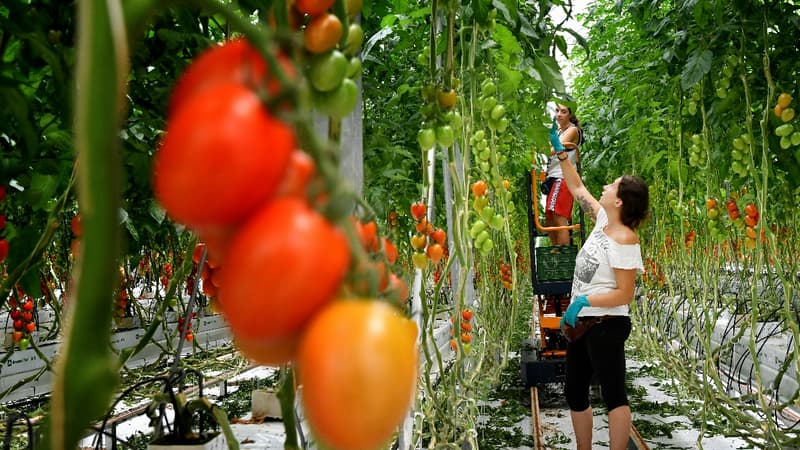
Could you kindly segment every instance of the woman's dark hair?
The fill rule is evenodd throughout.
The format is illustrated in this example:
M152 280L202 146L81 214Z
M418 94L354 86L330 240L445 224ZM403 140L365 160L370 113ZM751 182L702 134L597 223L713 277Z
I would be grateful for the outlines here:
M622 223L632 229L639 227L646 218L649 210L649 192L648 187L642 179L633 175L623 175L620 180L617 192L617 197L622 201L621 218Z
M565 107L569 112L569 119L572 124L578 128L579 134L579 140L578 145L582 145L585 141L582 127L580 125L580 121L570 107L566 105L560 105Z

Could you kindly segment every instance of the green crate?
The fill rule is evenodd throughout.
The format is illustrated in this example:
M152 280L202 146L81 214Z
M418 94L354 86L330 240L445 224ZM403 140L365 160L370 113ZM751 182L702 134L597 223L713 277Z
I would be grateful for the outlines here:
M573 276L575 264L575 259L578 251L577 246L551 246L547 247L536 247L536 256L537 278L540 281L554 281L571 280Z

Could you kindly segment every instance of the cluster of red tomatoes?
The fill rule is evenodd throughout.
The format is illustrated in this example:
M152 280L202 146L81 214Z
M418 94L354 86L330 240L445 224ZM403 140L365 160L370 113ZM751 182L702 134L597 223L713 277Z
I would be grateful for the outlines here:
M4 261L8 255L9 249L9 241L5 238L0 238L0 264ZM5 214L0 214L0 233L5 229L6 222L6 218ZM6 194L6 190L5 186L0 186L0 202L4 201Z
M218 309L223 313L238 348L253 361L266 365L296 364L305 414L319 440L334 448L376 448L389 440L414 398L417 368L416 326L388 302L348 298L343 292L347 281L357 281L363 258L353 258L349 241L341 228L317 211L307 198L308 183L318 181L314 161L298 147L294 128L266 106L270 96L281 90L280 84L268 71L264 59L244 40L234 40L214 48L197 58L179 79L171 99L167 127L154 161L154 194L170 216L197 234L208 247L208 260L214 271L209 284L214 286ZM359 237L372 256L382 247L388 261L391 246L361 231ZM392 278L385 269L373 272ZM369 274L375 266L367 264Z
M468 308L461 311L461 317L460 326L456 324L455 318L451 318L451 326L450 333L451 337L450 344L452 351L458 351L458 344L455 338L456 328L460 327L460 338L465 354L470 354L473 339L472 332L473 328L472 324L472 320L474 316L474 312Z
M502 285L506 290L511 290L513 285L513 278L511 265L504 262L501 262L499 266L500 268L500 272Z
M194 336L192 330L192 325L193 319L195 319L197 314L194 311L190 316L188 324L185 323L186 321L184 317L182 316L178 318L178 323L177 332L179 336L183 333L184 327L186 327L186 331L185 338L188 342L193 342Z
M36 323L33 316L34 302L32 298L24 293L20 288L17 288L15 297L13 294L8 300L9 310L9 316L12 321L12 325L14 330L12 334L14 343L18 345L20 350L24 350L29 346L32 333L36 330Z
M446 232L440 228L435 228L427 220L426 215L427 211L427 207L423 202L418 202L411 205L410 210L412 218L415 220L415 228L417 232L411 237L410 242L412 247L415 251L412 256L412 260L415 267L422 269L426 269L428 258L434 265L438 264L445 252Z
M120 285L118 289L117 296L117 301L115 304L115 316L121 318L129 316L129 304L128 281L124 271L121 267L120 270Z

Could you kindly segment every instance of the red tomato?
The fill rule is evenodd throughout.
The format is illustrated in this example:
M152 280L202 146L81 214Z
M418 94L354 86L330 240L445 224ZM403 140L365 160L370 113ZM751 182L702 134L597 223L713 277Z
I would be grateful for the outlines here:
M323 53L336 48L343 34L343 26L340 20L335 14L327 13L315 17L306 27L304 31L304 44L306 49L311 53L318 54Z
M410 211L412 216L416 221L420 221L425 217L427 209L425 204L421 202L418 202L411 205Z
M759 216L758 209L755 204L751 203L748 203L745 208L745 212L747 216L752 216L750 217L756 218Z
M290 156L296 147L294 132L288 125L276 119L265 110L259 97L243 85L228 83L209 88L203 95L192 98L169 120L165 137L155 157L154 168L154 189L157 199L173 218L193 228L236 224L250 215L275 193L286 171Z
M332 303L313 319L301 341L297 359L300 384L303 388L304 411L314 432L328 447L353 450L372 450L380 447L388 442L405 416L415 396L418 352L416 343L417 331L415 323L400 315L395 308L384 302L364 300L339 300Z
M312 16L316 16L321 14L327 11L333 4L335 0L297 0L295 4L295 8L302 13L307 14Z
M280 186L277 195L282 196L291 196L304 197L306 194L306 189L315 172L315 162L308 154L301 150L294 150L291 155L288 167Z
M82 232L81 225L81 219L79 214L75 214L72 218L70 222L70 224L71 230L76 237L80 237Z
M446 233L440 228L436 228L430 235L431 239L432 239L437 243L441 245L445 244L446 237Z
M378 232L376 223L374 221L370 221L366 223L362 223L359 236L362 244L365 250L369 252L377 252L379 243L377 232Z
M6 217L4 214L0 214L0 230L1 230L5 227L6 223Z
M462 312L462 319L465 321L469 321L473 318L474 314L473 310L465 309Z
M266 344L274 340L284 340L299 333L317 311L330 301L339 287L350 262L349 247L344 234L307 205L305 201L295 198L282 198L272 201L245 223L230 244L224 263L220 270L219 304L236 339Z
M5 186L0 186L0 201L2 201L5 199L6 195L6 190Z
M6 258L8 254L9 250L9 243L7 239L0 239L0 262L3 262Z
M398 304L404 304L408 301L409 295L409 291L407 283L404 280L394 273L390 273L389 277L388 286L385 294L388 299Z
M388 263L392 266L396 261L398 256L398 252L396 246L388 238L384 237L382 239L384 252Z
M198 56L187 68L178 80L172 92L168 109L170 116L174 114L178 108L192 98L219 84L231 82L241 83L255 90L260 87L266 86L267 93L276 94L280 88L278 80L268 75L268 67L261 55L246 39L235 39L210 48ZM294 67L288 58L283 54L279 54L278 59L282 68L287 75L294 78L295 72Z

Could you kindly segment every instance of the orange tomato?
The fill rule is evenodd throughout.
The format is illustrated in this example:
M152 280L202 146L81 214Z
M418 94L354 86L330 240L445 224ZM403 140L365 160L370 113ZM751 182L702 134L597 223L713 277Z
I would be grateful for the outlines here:
M706 200L706 206L708 210L714 209L717 205L717 201L715 198L711 197Z
M275 199L245 223L232 240L223 265L220 269L219 304L235 338L252 342L268 342L296 335L323 306L333 298L350 264L350 251L344 234L300 199L289 197Z
M387 237L382 237L383 247L384 251L387 261L392 266L396 261L398 257L398 252L396 247Z
M471 189L474 196L479 197L483 196L486 192L488 187L486 182L482 180L478 180L471 185Z
M777 105L781 107L783 109L787 108L790 104L792 100L792 96L789 94L784 92L779 95Z
M297 361L304 411L312 429L321 442L330 447L351 450L373 450L387 443L403 419L414 398L417 375L418 352L416 342L417 328L415 323L400 315L396 309L385 302L347 299L335 301L314 317L300 343Z
M292 360L296 355L300 334L283 338L265 341L261 340L252 341L240 338L236 338L234 342L236 346L243 355L252 361L260 365L275 366L279 366Z
M306 27L304 33L304 45L307 50L312 53L317 54L323 53L336 48L343 34L343 27L339 18L335 14L327 13L315 17Z
M428 245L426 253L433 263L433 264L437 264L440 260L443 254L444 250L442 246L437 243L433 243Z

